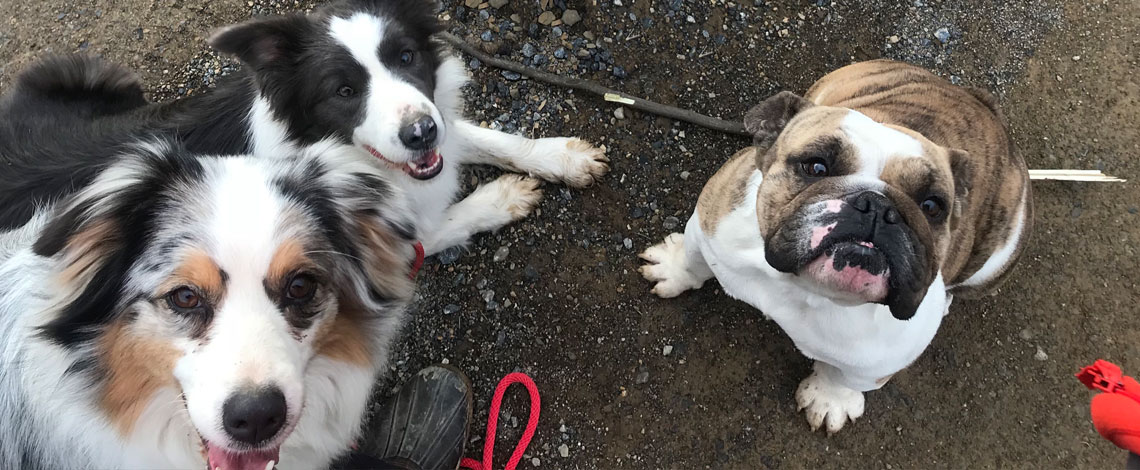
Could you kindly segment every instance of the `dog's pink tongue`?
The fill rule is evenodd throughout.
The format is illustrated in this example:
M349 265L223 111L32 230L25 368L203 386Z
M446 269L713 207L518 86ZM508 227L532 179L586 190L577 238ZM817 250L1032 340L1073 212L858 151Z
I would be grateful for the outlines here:
M835 261L832 256L824 255L811 262L805 267L803 274L827 288L856 296L868 302L879 302L887 296L889 289L889 271L885 271L879 274L873 274L861 268L852 266L846 266L839 270L835 269Z
M272 466L279 460L280 449L276 448L259 451L238 453L225 450L207 443L207 457L210 470L272 470Z

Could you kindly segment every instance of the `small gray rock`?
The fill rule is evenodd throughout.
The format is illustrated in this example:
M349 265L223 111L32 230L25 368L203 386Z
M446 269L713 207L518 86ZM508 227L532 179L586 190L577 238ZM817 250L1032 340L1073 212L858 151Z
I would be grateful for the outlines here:
M493 34L489 30L483 32L480 37L482 41L487 42L491 42L493 39Z
M533 57L537 53L537 49L532 43L527 43L523 45L521 52L526 57Z
M569 26L572 26L576 24L581 21L581 16L577 10L570 9L564 12L561 18L564 23Z
M553 54L555 58L560 59L566 59L567 57L567 52L565 48L563 47L559 47L559 48L555 50Z
M506 79L510 81L516 81L521 79L521 75L515 72L503 70L501 74Z
M538 18L538 22L543 25L549 25L556 19L556 15L550 11L543 11Z
M509 255L509 248L506 246L502 246L496 250L493 256L493 262L501 262L505 260Z
M615 109L613 113L616 119L623 120L626 118L624 111L624 107L619 107Z
M628 250L633 248L633 243L631 239L626 237L623 241L624 247Z
M561 444L558 448L558 452L561 457L565 458L569 457L569 449L567 445L565 444Z
M490 0L489 3L492 8L498 9L508 4L508 0Z
M443 313L446 315L451 315L458 312L461 308L455 304L447 304L443 309Z
M635 379L635 383L640 385L647 383L649 379L649 375L650 375L648 371L643 370L636 375Z
M441 264L446 265L452 264L458 261L461 256L461 249L458 247L453 247L445 250L436 256L437 259Z
M666 230L673 230L680 226L680 221L677 217L669 216L664 219L663 226Z
M949 42L951 38L951 35L948 28L943 27L935 31L934 35L941 43L945 44Z
M1037 346L1036 351L1034 358L1038 361L1044 361L1048 360L1048 356L1046 352L1039 346Z

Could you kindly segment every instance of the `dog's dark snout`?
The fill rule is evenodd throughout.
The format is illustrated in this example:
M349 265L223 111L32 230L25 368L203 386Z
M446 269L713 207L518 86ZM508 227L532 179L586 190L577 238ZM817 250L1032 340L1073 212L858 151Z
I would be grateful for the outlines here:
M883 221L889 224L896 224L902 221L901 215L887 197L874 191L865 191L856 195L850 203L854 208L860 212L867 214L873 214L876 218L881 217Z
M227 434L236 441L256 445L272 439L284 427L287 416L287 404L283 393L278 387L264 387L240 391L230 396L223 406L223 426Z
M408 148L414 150L428 150L434 146L437 136L437 125L433 118L427 114L417 119L414 119L411 123L404 126L399 132L399 137L402 143Z

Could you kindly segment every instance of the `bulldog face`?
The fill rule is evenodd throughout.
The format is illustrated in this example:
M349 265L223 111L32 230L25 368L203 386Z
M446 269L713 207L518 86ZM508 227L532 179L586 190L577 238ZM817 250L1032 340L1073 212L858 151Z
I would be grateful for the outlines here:
M881 124L851 109L816 106L793 94L783 93L754 108L746 117L746 127L756 135L762 149L757 162L764 176L758 195L758 220L768 263L777 270L799 276L810 289L837 301L855 304L871 302L887 305L895 318L906 320L913 316L938 272L950 244L952 228L968 193L966 153L940 147L916 133L904 128Z

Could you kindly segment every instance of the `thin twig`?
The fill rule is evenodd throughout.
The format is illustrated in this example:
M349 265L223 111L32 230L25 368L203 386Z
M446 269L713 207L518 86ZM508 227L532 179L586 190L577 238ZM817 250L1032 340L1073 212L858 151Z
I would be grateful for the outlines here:
M560 76L524 66L520 64L488 55L454 34L444 32L440 34L442 39L470 55L491 66L520 74L541 82L595 94L604 98L608 95L619 95L622 103L633 109L694 124L722 132L751 137L741 122L724 120L707 116L692 111L650 101L610 89L591 81Z

